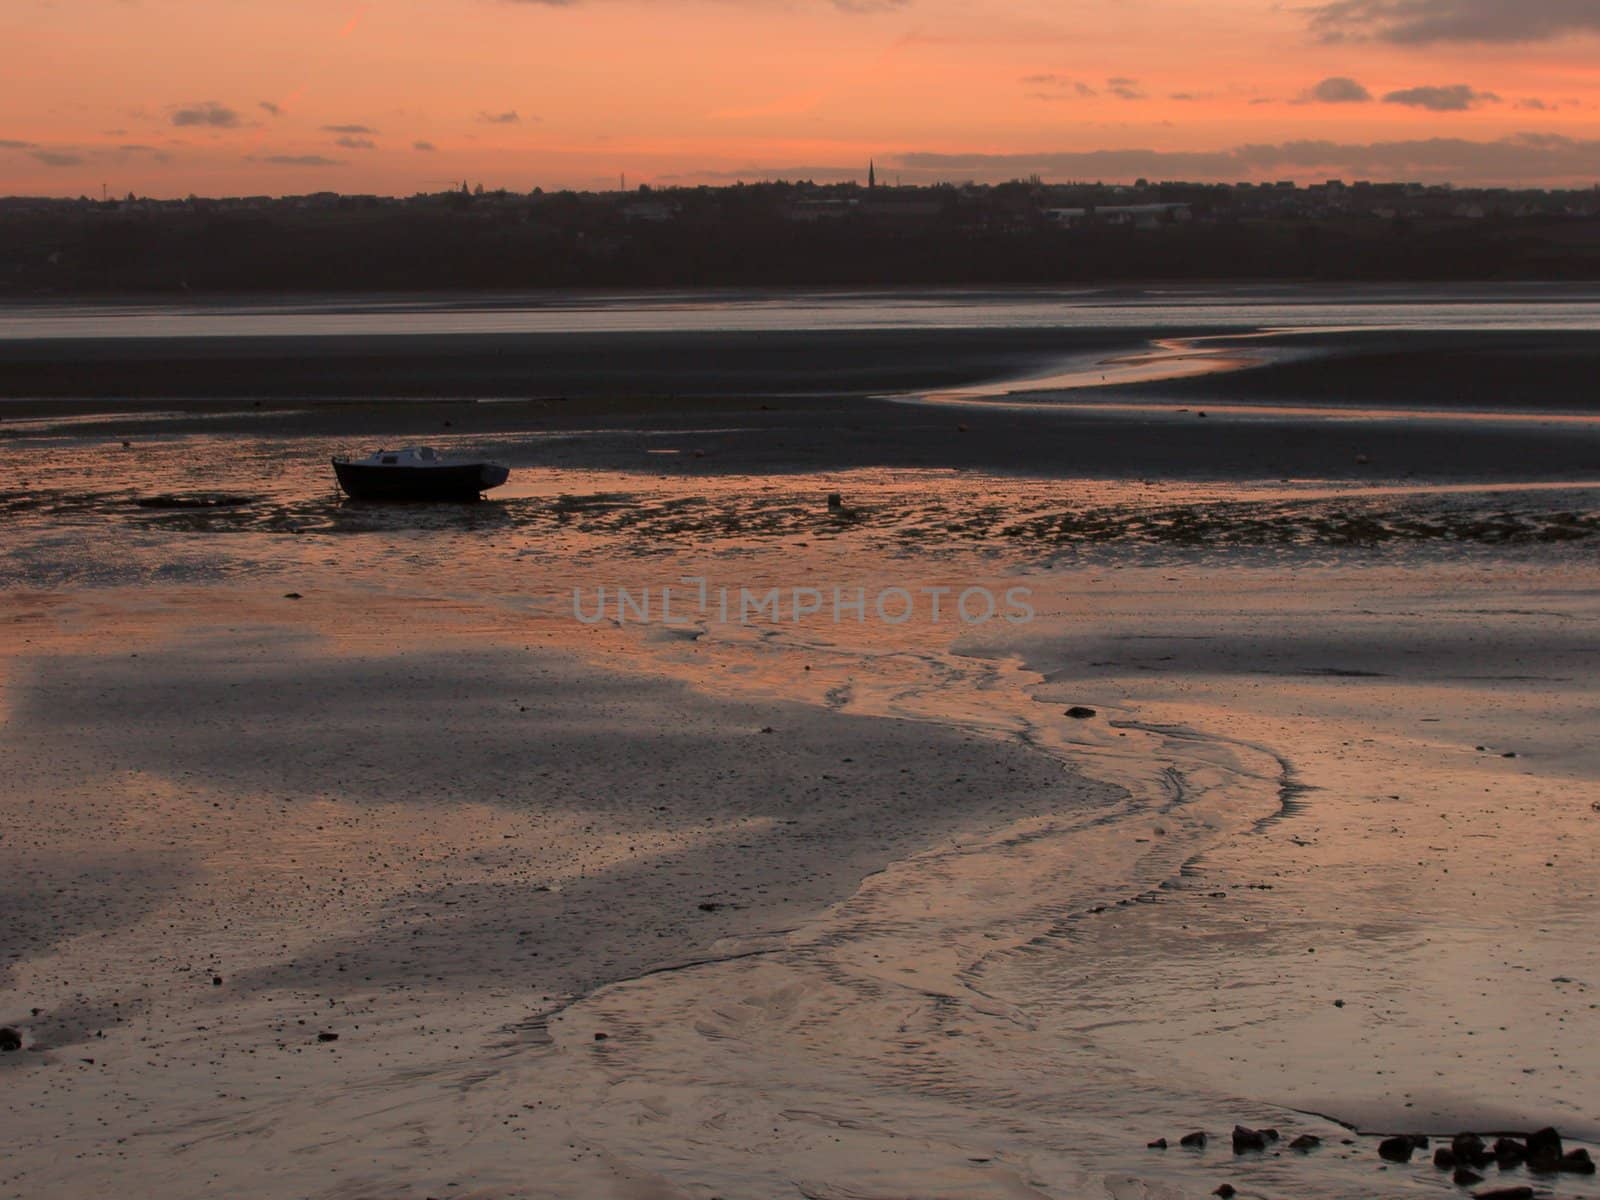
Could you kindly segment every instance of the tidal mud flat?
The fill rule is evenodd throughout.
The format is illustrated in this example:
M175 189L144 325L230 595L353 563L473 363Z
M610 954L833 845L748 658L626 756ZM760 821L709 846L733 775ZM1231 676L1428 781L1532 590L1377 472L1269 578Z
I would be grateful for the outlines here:
M16 884L1 1018L25 1036L8 1073L6 1194L85 1194L136 1178L180 1195L1209 1195L1451 1194L1451 1172L1379 1158L1381 1135L1559 1126L1574 1146L1599 1136L1592 1072L1595 866L1593 491L1579 485L1249 489L1078 482L961 476L986 506L943 500L952 477L868 472L752 482L687 474L554 473L525 495L444 516L375 514L335 505L314 521L277 441L239 445L277 489L240 510L146 511L130 501L178 468L109 476L108 499L14 514L5 605L6 876ZM691 622L575 621L571 591L666 585L688 575L749 587L1029 587L1032 623ZM1421 503L1449 517L1430 535L1345 539L1319 524L1332 504L1399 524ZM1232 1154L1233 1123L1321 1138L1317 1151ZM123 449L87 438L52 450L64 479ZM1593 1194L1583 1176L1541 1179L1516 1166L1502 1182L1560 1196ZM1200 537L1163 534L1173 510L1192 511ZM1178 1134L1211 1131L1203 1153L1176 1146ZM1510 536L1450 534L1485 521ZM190 438L160 450L192 462Z
M1324 364L1346 391L1195 402L1232 375L958 403L905 400L934 337L920 333L887 375L864 338L857 365L903 394L727 390L686 401L658 381L626 395L420 399L138 396L5 401L0 444L13 481L0 496L1 1021L20 1045L0 1054L6 1132L0 1194L379 1197L1115 1197L1465 1195L1504 1187L1552 1197L1600 1195L1591 1176L1485 1161L1467 1191L1432 1156L1458 1134L1561 1129L1565 1151L1596 1146L1597 782L1597 428L1576 400L1470 412L1400 396L1357 351ZM339 501L326 472L331 452L401 439L493 454L514 465L513 485L478 506L396 510ZM780 596L752 615L658 607L667 587ZM918 598L912 619L793 603L798 591ZM1026 591L1028 619L966 621L954 597ZM972 374L1050 368L974 334ZM1235 1125L1281 1134L1235 1150Z

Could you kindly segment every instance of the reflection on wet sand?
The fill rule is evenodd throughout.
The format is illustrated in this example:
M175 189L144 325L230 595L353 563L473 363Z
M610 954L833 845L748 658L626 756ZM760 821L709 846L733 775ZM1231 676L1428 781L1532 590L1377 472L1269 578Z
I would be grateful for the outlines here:
M1368 1134L1555 1122L1573 1137L1599 1138L1600 1082L1581 1050L1596 1038L1593 818L1596 484L1153 482L887 467L756 476L549 468L524 472L507 500L430 509L349 504L334 497L319 439L183 435L126 448L85 438L40 444L5 505L5 862L34 917L12 924L0 1019L24 1026L30 1050L7 1061L7 1188L20 1194L164 1187L178 1194L831 1197L1177 1197L1240 1190L1313 1197L1444 1194L1449 1178L1424 1163L1385 1169ZM697 619L689 628L573 619L572 590L674 584L687 575L743 587L1030 588L1034 622ZM1224 1136L1234 1121L1323 1136L1318 1153L1233 1156ZM250 504L215 509L141 509L139 496L215 489L249 494ZM1146 1150L1193 1128L1213 1133L1206 1152ZM1562 1195L1598 1195L1592 1179L1562 1178Z

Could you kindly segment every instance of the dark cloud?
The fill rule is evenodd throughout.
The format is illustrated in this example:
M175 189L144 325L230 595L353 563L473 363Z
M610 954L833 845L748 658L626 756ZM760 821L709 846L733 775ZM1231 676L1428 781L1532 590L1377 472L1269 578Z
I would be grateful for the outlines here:
M19 150L33 149L36 144L31 142L11 139L0 139L0 149Z
M178 126L205 126L221 128L234 128L241 124L241 118L237 112L226 106L212 101L178 107L171 113L171 124Z
M327 124L320 127L323 131L341 134L354 135L372 135L378 133L376 129L360 124Z
M1132 149L1004 155L911 153L898 160L903 171L922 180L1021 178L1035 173L1061 179L1127 181L1139 177L1223 181L1261 177L1332 177L1497 183L1530 186L1592 180L1600 152L1600 140L1580 140L1561 135L1526 133L1491 141L1442 138L1362 144L1307 140L1272 144L1251 144L1218 151L1167 151Z
M283 109L277 104L273 102L264 100L258 102L258 106L272 116L276 117L283 115Z
M1113 95L1125 100L1141 100L1146 98L1146 93L1139 89L1137 80L1125 77L1112 77L1106 81L1106 88Z
M70 167L82 165L85 161L82 156L74 153L41 149L35 149L31 151L32 157L47 166L54 167Z
M369 138L345 135L335 139L335 144L343 148L358 150L368 150L375 149L375 142Z
M1354 79L1347 77L1329 77L1318 83L1304 95L1303 100L1308 102L1334 104L1343 103L1359 103L1370 102L1373 98L1372 93L1364 86Z
M429 152L435 151L438 148L431 142L423 140L413 141L413 149L418 151Z
M1467 85L1422 86L1391 92L1384 96L1384 102L1422 108L1437 112L1454 112L1465 111L1483 103L1498 103L1500 98L1495 93L1479 92Z
M514 109L499 113L480 112L477 117L480 122L491 124L512 124L520 122L521 118Z
M1325 41L1376 39L1395 43L1422 45L1451 41L1512 43L1546 40L1573 34L1600 32L1600 4L1594 0L1334 0L1310 6L1311 28Z
M333 159L313 154L305 155L273 155L256 158L252 157L250 161L258 161L276 165L311 167L323 167L347 165L346 160Z

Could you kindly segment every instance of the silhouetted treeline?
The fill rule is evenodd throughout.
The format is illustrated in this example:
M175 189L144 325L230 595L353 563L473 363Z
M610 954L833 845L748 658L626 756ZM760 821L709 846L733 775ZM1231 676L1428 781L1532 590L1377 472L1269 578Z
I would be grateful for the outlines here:
M401 200L332 196L216 201L0 201L0 296L191 291L497 289L501 288L1056 283L1191 279L1339 280L1600 280L1600 193L1473 193L1398 185L1236 188L1172 184L1073 189L1021 183L989 188L867 188L783 185L598 194L445 194Z

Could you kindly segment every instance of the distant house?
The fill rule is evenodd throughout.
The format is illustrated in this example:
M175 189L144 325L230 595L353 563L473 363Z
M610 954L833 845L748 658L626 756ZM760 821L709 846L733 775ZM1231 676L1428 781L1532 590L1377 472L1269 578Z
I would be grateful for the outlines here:
M626 222L652 222L657 223L671 221L679 214L677 206L662 200L648 199L629 202L621 208L621 214Z
M857 201L845 198L808 198L795 201L784 208L782 214L786 220L804 223L812 223L843 218L855 211Z
M1192 219L1192 207L1187 203L1174 202L1068 208L1050 208L1043 210L1043 215L1053 223L1068 227L1092 223L1148 229L1153 229L1165 224L1187 222Z

